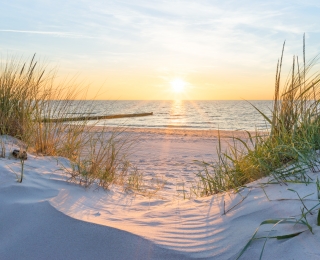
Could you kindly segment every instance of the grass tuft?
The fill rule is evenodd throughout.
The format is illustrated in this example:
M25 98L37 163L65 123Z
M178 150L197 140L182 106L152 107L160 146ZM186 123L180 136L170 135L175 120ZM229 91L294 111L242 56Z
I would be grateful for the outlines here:
M95 108L93 101L86 100L87 88L77 84L74 79L57 82L56 71L47 68L39 63L34 55L29 63L14 58L8 59L0 65L0 135L10 135L23 141L29 152L33 152L40 155L60 156L68 158L73 166L73 170L69 171L70 175L70 180L75 181L87 187L96 182L102 187L107 189L113 184L118 184L131 189L138 189L144 177L142 173L137 174L129 169L126 157L134 141L124 135L121 128L113 132L107 131L105 127L94 131L95 122L88 124L90 116ZM71 117L72 116L80 117L84 120L70 123L58 119ZM21 176L17 181L22 182L24 174L24 160L21 160ZM5 157L5 146L0 140L0 156Z
M246 139L234 138L226 151L222 151L220 136L219 137L219 144L217 148L218 160L212 163L202 162L203 169L197 174L201 183L202 193L203 196L214 194L232 189L236 190L248 183L263 177L272 175L274 181L281 184L292 181L297 182L309 182L310 178L306 173L306 169L316 170L315 162L318 156L316 152L320 147L320 133L319 98L320 76L319 72L314 73L312 69L318 60L318 55L308 63L305 62L305 44L303 43L304 54L303 63L299 63L298 57L293 57L293 61L290 74L281 91L280 85L283 55L285 43L283 46L281 57L278 61L276 69L274 102L270 117L261 112L258 108L252 105L271 126L263 131L256 131L255 135L248 133Z

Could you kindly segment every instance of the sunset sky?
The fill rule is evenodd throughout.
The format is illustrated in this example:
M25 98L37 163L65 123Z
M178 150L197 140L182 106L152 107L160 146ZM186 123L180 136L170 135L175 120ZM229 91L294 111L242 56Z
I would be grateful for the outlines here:
M277 60L281 53L283 41L286 40L284 77L288 72L293 55L302 56L302 33L306 33L307 57L312 58L320 51L320 2L315 0L269 1L252 0L248 1L223 1L201 0L194 1L162 0L101 1L91 0L55 0L19 1L0 1L0 51L2 60L11 55L28 58L35 54L51 66L57 66L61 77L78 75L78 81L90 83L91 93L95 93L100 89L99 99L165 100L176 98L196 100L235 99L271 99L273 95L274 78Z

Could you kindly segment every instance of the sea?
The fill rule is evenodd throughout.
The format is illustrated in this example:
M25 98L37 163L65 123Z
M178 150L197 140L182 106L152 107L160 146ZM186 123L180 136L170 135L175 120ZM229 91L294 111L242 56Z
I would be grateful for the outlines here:
M230 100L191 101L180 100L164 101L157 101L119 100L117 101L111 100L93 101L93 109L90 114L99 116L100 115L130 114L143 113L148 113L153 112L152 116L137 117L113 119L102 120L98 122L98 125L114 126L121 126L137 128L162 128L204 130L208 129L233 130L265 130L269 128L269 124L261 114L261 112L270 118L273 101L269 100L260 101Z

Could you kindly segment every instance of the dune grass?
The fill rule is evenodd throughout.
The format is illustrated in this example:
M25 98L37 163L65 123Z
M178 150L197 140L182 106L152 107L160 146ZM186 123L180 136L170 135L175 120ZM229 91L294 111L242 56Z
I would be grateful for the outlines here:
M265 115L257 108L252 105L270 125L270 128L260 130L254 135L247 133L247 138L234 138L226 151L222 150L220 140L217 148L218 160L212 163L202 162L203 169L198 174L201 185L201 195L205 196L233 189L237 190L246 184L262 177L271 175L274 182L280 183L293 181L304 182L308 182L310 179L305 170L308 168L314 169L314 163L317 158L317 151L320 147L319 86L320 88L320 73L312 71L314 66L318 60L318 56L307 63L305 61L305 44L303 44L303 62L299 61L298 57L293 57L293 61L290 74L281 90L280 85L284 44L281 57L278 61L275 80L275 90L273 106L271 110L272 114L270 118Z
M137 190L143 182L143 174L138 174L127 160L125 155L129 152L134 141L122 133L124 129L120 128L111 133L104 128L94 131L95 124L85 119L91 117L95 102L86 101L87 88L77 84L74 79L57 82L56 71L49 69L37 62L34 55L29 62L24 62L20 59L11 58L2 63L0 69L0 135L7 135L15 137L23 141L25 145L21 148L40 155L61 156L69 159L73 169L70 173L70 180L88 186L95 182L103 188L108 188L113 184L117 184ZM66 123L55 119L70 117L70 115L84 118L84 120L72 123ZM1 157L6 157L4 144L0 143ZM21 177L17 180L22 183L24 161L21 161Z
M42 123L41 121L44 116L51 118L57 117L81 108L81 106L72 108L70 105L81 90L74 86L59 84L55 84L55 72L51 71L47 72L45 67L40 65L33 56L29 63L16 59L9 59L1 64L0 79L0 134L13 136L25 142L27 147L37 153L49 155L66 155L71 153L77 150L77 145L84 131L85 123L77 125L59 124L55 124L51 122ZM79 111L84 114L87 111Z
M296 194L301 203L301 212L295 217L278 218L263 220L245 246L236 257L245 259L244 253L255 240L263 239L264 242L258 259L262 259L267 241L272 238L281 239L291 238L307 231L314 232L308 218L314 220L311 216L317 213L317 225L320 226L320 211L319 180L313 180L307 173L310 168L312 172L319 171L320 129L320 109L319 102L320 72L315 70L319 56L307 62L305 56L305 39L303 39L303 58L300 62L298 57L294 56L290 73L282 88L280 83L284 48L284 43L281 56L278 61L276 70L274 100L271 110L271 117L268 117L256 107L252 105L268 123L271 128L260 129L253 135L247 131L247 138L234 138L226 151L222 150L220 137L217 149L218 160L212 163L202 162L203 169L198 174L200 181L197 191L197 195L205 196L231 190L238 191L248 183L266 176L270 176L268 183L277 184L286 184L290 182L317 185L318 199L313 207L307 208L304 202L305 198L313 194L302 197L294 189L287 189ZM281 224L292 225L293 229L297 225L305 226L305 230L292 231L292 233L276 236L270 234ZM273 225L267 235L258 235L259 228L265 225Z

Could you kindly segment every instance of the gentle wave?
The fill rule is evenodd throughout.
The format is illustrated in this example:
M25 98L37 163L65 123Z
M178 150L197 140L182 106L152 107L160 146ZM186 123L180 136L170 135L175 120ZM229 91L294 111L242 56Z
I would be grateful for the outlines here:
M153 116L104 120L100 121L99 124L103 125L116 126L120 125L129 127L162 128L210 129L233 130L246 130L265 129L269 125L258 111L253 108L248 102L240 100L241 101L92 101L87 102L91 105L96 105L97 109L91 112L97 115L128 114L153 112ZM255 106L269 117L271 116L270 107L272 107L272 101L249 101Z

